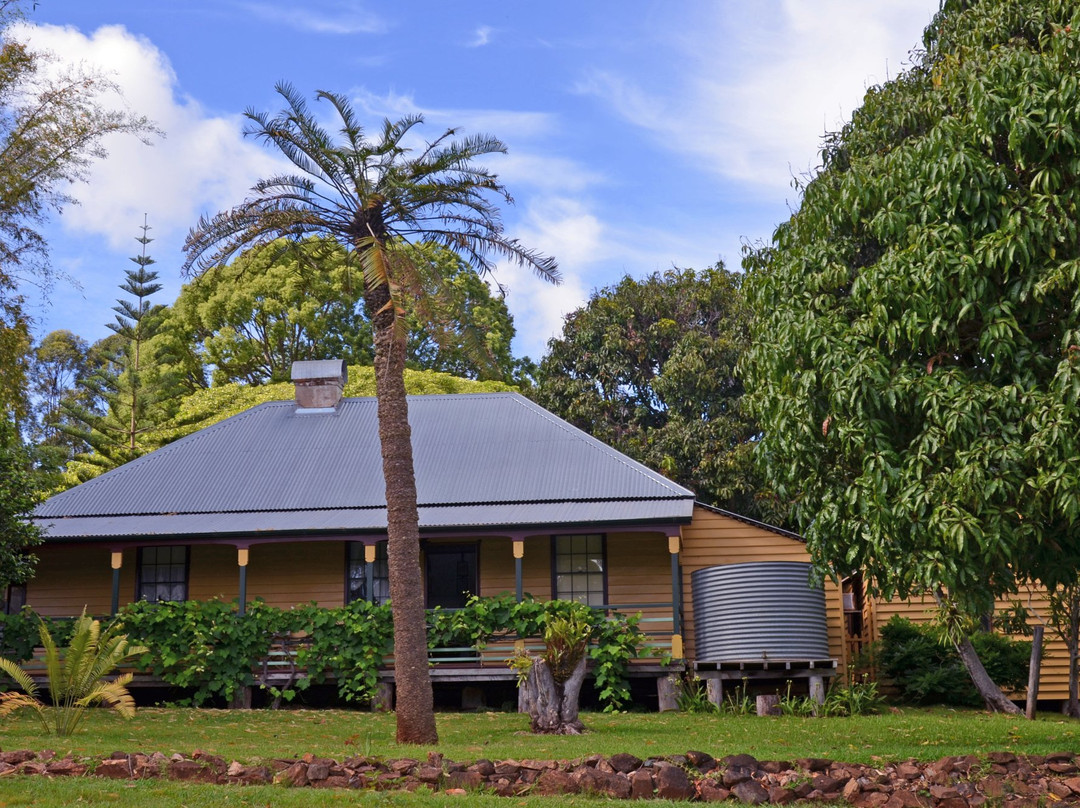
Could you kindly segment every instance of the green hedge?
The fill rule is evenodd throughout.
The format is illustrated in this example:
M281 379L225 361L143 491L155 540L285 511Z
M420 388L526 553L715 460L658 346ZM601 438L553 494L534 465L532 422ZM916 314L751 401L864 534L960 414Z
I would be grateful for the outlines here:
M881 671L895 683L904 701L919 704L941 704L961 706L979 706L983 703L953 646L945 643L932 625L915 623L895 615L881 630L876 656ZM977 633L970 638L977 653L992 680L1006 691L1023 689L1027 684L1031 642L1014 640L996 633Z

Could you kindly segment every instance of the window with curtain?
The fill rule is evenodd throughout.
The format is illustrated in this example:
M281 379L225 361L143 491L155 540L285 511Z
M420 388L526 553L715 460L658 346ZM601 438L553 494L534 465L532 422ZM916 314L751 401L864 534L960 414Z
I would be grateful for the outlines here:
M573 600L593 606L603 606L606 598L606 565L604 536L600 533L554 536L553 562L554 576L553 589L554 597L558 599Z
M188 579L188 546L167 546L165 547L145 547L139 549L137 563L137 584L136 599L154 602L161 601L183 601L187 599Z
M367 592L367 563L365 559L365 544L358 542L348 542L348 550L346 590L346 602L350 603L357 600L366 600L378 605L389 601L389 583L386 541L375 544L376 556L372 566L372 592Z

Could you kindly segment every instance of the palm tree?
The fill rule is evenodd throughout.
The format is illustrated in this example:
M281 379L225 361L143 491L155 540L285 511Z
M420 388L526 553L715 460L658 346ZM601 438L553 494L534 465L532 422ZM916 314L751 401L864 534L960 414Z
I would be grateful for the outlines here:
M85 611L75 622L69 646L64 651L58 648L45 623L41 621L39 629L52 705L51 716L48 708L38 697L38 686L28 673L11 660L0 658L0 671L9 675L24 692L14 691L0 694L0 718L23 708L32 708L44 730L63 737L71 735L81 723L88 708L103 703L129 720L135 713L135 703L126 686L132 679L133 673L125 673L112 680L104 680L104 676L134 657L146 652L146 648L130 644L117 623L103 630L99 621L87 615Z
M277 148L300 172L257 182L246 202L209 218L203 217L187 237L185 271L220 265L241 249L283 238L298 241L315 235L333 239L351 249L363 272L365 308L374 328L377 413L387 502L389 575L394 627L398 743L435 743L437 739L427 655L423 591L420 574L417 500L404 379L407 334L403 317L405 295L417 298L413 310L430 311L431 268L409 259L423 251L406 252L406 246L432 242L456 252L480 275L495 269L491 259L507 259L531 268L542 278L557 284L560 279L556 262L505 236L499 212L491 198L513 201L495 175L473 163L477 157L507 151L500 141L487 135L456 139L452 129L414 151L406 142L423 118L417 115L385 122L379 135L369 140L345 97L320 90L316 99L329 102L341 125L333 135L316 121L300 95L287 83L275 87L287 104L275 117L248 109L246 133Z

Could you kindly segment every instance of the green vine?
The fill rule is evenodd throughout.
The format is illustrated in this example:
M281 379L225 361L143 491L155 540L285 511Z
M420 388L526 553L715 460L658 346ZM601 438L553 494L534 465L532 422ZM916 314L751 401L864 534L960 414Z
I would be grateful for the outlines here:
M234 698L242 687L259 686L262 667L274 647L278 656L292 654L297 677L280 688L266 686L273 697L287 701L312 685L335 681L340 698L351 703L365 703L374 697L385 658L394 652L391 607L359 601L334 609L308 604L285 610L257 601L248 604L245 615L239 616L236 602L212 601L137 603L126 605L116 618L131 641L150 649L135 660L135 669L152 674L170 685L190 691L190 702L197 705ZM638 629L638 617L613 616L573 601L539 601L529 597L518 603L511 593L492 597L471 597L463 609L434 609L428 612L429 648L482 648L489 642L543 637L549 626L563 620L579 626L588 638L588 651L599 696L605 710L618 710L629 701L628 669L646 638ZM16 660L30 659L37 641L38 617L29 609L17 615L0 615L3 655ZM68 621L46 620L56 636L65 636Z

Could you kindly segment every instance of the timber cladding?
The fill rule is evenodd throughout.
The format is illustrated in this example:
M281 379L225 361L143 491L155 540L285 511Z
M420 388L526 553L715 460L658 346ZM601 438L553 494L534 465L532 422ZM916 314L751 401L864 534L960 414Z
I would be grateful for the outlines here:
M1029 623L1034 626L1042 622L1046 627L1043 656L1040 671L1039 698L1047 700L1062 700L1068 698L1068 648L1047 624L1049 609L1046 591L1036 586L1026 586L1013 599L998 599L995 608L1002 609L1010 608L1012 600L1018 600L1029 612ZM891 601L875 600L870 602L871 622L874 640L880 636L880 628L896 614L919 624L931 621L936 611L936 605L933 598L929 595L918 598ZM1015 698L1023 698L1022 694L1010 694Z

